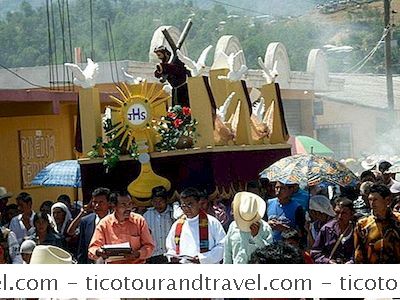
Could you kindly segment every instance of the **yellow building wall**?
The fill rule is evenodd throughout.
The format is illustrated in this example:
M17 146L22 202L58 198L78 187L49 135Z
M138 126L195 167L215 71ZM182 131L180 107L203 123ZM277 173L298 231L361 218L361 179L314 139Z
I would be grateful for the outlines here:
M30 130L49 129L53 130L55 138L55 161L76 158L73 151L74 143L74 115L76 115L76 105L70 104L71 105L63 104L59 115L24 116L22 117L0 117L0 147L1 151L0 160L0 186L6 187L6 189L14 194L12 200L8 203L15 203L15 196L22 191L32 194L34 210L38 210L41 203L45 200L55 200L59 194L68 194L74 201L76 190L72 188L60 187L37 187L22 189L21 163L19 139L19 130Z

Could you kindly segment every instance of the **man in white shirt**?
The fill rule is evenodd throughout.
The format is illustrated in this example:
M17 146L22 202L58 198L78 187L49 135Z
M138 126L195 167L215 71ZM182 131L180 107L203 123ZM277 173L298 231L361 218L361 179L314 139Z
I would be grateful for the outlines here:
M4 226L0 226L0 264L22 264L23 262L22 258L20 254L20 246L14 233ZM1 218L1 212L0 215Z
M15 233L17 239L19 244L22 244L24 238L33 234L34 230L34 226L33 221L35 213L32 209L32 199L31 195L25 192L21 192L16 198L16 203L17 201L18 208L22 213L12 219L10 223L10 230Z
M209 215L200 209L200 195L199 191L193 188L187 188L181 193L180 198L181 208L185 214L173 224L166 240L167 253L172 263L218 264L222 259L224 251L224 244L225 232L221 224L216 218Z
M88 264L93 262L88 257L88 248L96 227L100 220L109 214L110 206L110 189L101 187L95 189L92 193L92 198L88 205L82 208L81 211L75 219L71 223L68 229L68 235L73 236L77 236L78 240L78 245L76 254L77 260L79 264Z
M145 218L151 232L154 242L155 240L156 247L153 253L153 256L146 261L146 263L155 264L160 264L167 263L168 261L164 254L167 252L166 245L166 239L171 227L175 220L173 216L174 214L173 209L167 203L167 190L163 186L153 188L151 202L153 206L146 211L143 216Z

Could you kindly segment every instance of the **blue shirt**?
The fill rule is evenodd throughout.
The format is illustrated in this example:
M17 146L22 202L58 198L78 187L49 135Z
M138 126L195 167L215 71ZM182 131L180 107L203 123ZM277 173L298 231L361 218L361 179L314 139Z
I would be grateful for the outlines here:
M299 189L296 193L291 196L292 201L294 200L299 204L301 205L304 211L308 211L309 209L309 202L310 196L309 192L305 191L306 190Z
M296 220L296 214L299 207L302 211L301 206L296 201L292 200L288 203L284 205L280 204L277 197L272 199L268 200L267 215L268 213L268 220L274 219L279 221L291 227L292 228L296 229L302 224L297 224L299 220ZM278 241L282 239L281 232L273 229L273 235L274 241Z

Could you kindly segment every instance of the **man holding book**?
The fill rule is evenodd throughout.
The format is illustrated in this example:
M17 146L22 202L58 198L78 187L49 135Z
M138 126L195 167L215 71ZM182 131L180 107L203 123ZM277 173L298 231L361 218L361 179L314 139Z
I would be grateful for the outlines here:
M214 217L201 210L199 202L200 198L200 193L195 188L187 188L181 193L180 198L181 207L184 213L172 226L167 238L166 243L167 251L166 255L172 263L190 263L213 264L218 263L222 260L224 251L224 244L225 232L220 222Z
M155 246L146 222L144 218L138 214L132 213L133 203L130 195L126 192L122 193L112 193L110 196L110 202L115 205L115 209L113 213L103 218L97 226L89 246L88 253L89 258L98 262L103 259L106 263L135 264L144 263L153 253Z

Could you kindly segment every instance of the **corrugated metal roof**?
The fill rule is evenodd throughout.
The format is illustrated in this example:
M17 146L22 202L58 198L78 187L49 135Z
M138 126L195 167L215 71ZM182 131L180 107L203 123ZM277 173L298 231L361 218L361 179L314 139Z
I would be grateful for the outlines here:
M335 101L349 103L356 105L366 106L383 109L387 108L386 77L385 75L365 74L330 74L331 78L345 79L344 87L345 88L339 91L318 93L317 96L330 100ZM400 74L393 75L393 80L395 104L396 109L400 109Z

